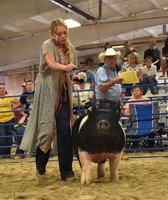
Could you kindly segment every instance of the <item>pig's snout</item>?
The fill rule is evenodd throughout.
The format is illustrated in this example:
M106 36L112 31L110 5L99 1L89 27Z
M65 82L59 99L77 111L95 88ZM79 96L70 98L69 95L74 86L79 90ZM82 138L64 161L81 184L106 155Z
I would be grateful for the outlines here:
M98 131L105 133L107 133L109 129L110 125L108 121L104 120L102 120L97 123L97 127Z

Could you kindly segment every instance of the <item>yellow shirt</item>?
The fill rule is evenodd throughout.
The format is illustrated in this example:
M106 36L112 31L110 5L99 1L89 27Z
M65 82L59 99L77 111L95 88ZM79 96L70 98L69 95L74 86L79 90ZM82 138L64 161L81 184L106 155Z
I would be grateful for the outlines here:
M11 111L12 109L12 103L14 102L14 98L12 97L10 98L0 98L0 123L5 123L9 121L14 118L14 113L12 112L3 112L6 111ZM7 94L4 96L12 96L8 94Z

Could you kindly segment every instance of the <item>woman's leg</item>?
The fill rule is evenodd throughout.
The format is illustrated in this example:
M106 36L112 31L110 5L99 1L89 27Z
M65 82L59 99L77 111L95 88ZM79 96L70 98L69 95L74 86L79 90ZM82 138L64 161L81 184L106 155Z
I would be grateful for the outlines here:
M46 166L48 162L50 155L50 148L47 153L45 153L38 147L36 151L36 168L37 172L41 175L45 174L46 170Z
M74 177L74 173L72 170L73 155L72 148L71 127L70 129L70 112L69 103L67 100L66 102L62 102L62 104L58 114L57 115L56 119L57 131L57 140L58 154L59 166L62 180L66 180L71 177Z

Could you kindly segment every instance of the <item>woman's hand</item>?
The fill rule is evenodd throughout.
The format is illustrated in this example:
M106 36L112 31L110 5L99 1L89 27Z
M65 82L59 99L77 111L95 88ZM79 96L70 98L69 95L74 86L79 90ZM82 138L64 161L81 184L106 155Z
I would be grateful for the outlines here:
M64 71L69 72L74 71L72 70L78 69L78 67L71 63L70 63L66 65L65 64L65 68Z

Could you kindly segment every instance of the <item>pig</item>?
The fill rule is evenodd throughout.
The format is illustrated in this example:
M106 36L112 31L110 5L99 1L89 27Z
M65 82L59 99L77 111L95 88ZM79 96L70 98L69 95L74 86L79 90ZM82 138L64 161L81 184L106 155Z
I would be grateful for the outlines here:
M104 171L104 167L106 159L110 160L109 161L110 173L110 181L118 181L118 169L119 165L125 145L126 138L125 137L125 133L121 125L120 121L120 113L119 106L114 106L114 104L109 103L105 103L103 107L93 107L92 111L91 111L84 115L78 118L75 122L72 128L72 140L74 153L79 161L82 170L81 177L81 184L90 184L91 178L91 162L98 163L97 168L97 177L99 178L105 175Z

